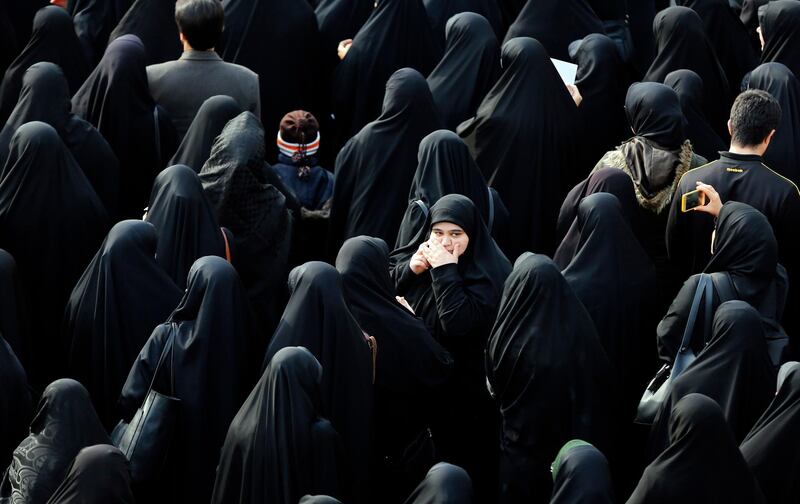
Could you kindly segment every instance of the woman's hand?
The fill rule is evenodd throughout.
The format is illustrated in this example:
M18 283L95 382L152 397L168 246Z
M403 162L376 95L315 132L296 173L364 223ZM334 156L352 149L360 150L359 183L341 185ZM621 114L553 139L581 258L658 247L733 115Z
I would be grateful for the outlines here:
M345 39L338 44L337 53L340 60L343 60L352 45L353 39Z
M422 254L432 268L436 268L446 264L458 264L458 258L461 254L458 243L454 245L453 253L448 252L440 242L434 239L429 239L424 245L422 249Z
M576 106L579 107L581 104L583 99L577 86L568 84L566 86Z
M427 241L426 243L421 244L416 253L412 257L409 263L409 267L415 275L419 275L423 273L428 270L431 266L423 254L422 249L427 246Z
M719 215L721 209L723 204L719 195L713 187L700 181L696 182L696 188L705 195L706 201L706 205L695 207L693 210L710 214L715 218Z
M396 296L396 299L399 304L404 307L413 314L415 314L414 310L413 309L404 297L398 296Z

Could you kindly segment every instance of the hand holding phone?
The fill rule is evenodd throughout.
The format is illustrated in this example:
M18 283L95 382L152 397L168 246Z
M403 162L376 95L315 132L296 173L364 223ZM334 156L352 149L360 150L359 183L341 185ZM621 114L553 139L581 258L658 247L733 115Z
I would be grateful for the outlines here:
M706 194L698 189L683 194L681 200L681 211L685 213L686 212L693 210L698 207L705 205L706 201Z
M704 201L699 205L692 208L694 211L698 211L709 214L716 218L718 216L723 204L720 196L712 186L699 181L696 184L697 189L691 193L684 194L684 198L690 194L699 192L704 195Z

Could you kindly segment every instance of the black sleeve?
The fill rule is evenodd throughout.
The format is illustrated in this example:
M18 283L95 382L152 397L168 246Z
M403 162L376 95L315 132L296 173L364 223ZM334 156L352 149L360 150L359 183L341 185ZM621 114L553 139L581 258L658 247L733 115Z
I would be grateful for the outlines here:
M150 384L169 335L170 326L162 324L157 326L131 367L128 377L122 389L118 404L123 419L130 420L143 402L148 392ZM168 385L169 367L169 363L166 361L159 372L159 380L154 387L157 391L169 394L171 391L164 387Z
M436 301L437 311L441 325L448 337L457 338L476 332L475 329L488 325L488 309L466 289L456 264L446 264L430 270L433 290Z
M341 498L341 491L345 482L345 468L343 462L343 456L344 450L340 437L329 421L323 419L313 423L311 432L313 451L314 449L312 473L313 479L310 494L325 495Z
M669 363L673 361L681 342L687 321L693 297L697 287L698 280L699 276L692 276L685 282L670 306L667 313L659 323L657 329L657 341L659 358L663 361Z

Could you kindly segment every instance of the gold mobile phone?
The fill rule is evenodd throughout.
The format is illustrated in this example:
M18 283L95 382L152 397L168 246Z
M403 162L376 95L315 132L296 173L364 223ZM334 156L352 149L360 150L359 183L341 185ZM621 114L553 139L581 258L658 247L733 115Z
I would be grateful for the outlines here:
M706 198L705 194L699 190L695 190L690 192L683 194L681 200L681 211L686 212L690 211L697 207L706 205Z

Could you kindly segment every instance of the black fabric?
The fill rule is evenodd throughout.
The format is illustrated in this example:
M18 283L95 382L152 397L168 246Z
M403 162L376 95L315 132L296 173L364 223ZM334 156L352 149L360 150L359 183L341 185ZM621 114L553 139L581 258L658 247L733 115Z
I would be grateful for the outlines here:
M644 81L662 83L670 72L681 69L687 69L696 72L702 79L704 86L704 109L712 127L722 137L728 132L726 126L732 101L731 90L727 77L719 61L713 45L706 33L700 16L690 8L677 6L667 8L656 15L653 24L653 29L657 46L657 56L644 77Z
M669 392L654 423L651 435L651 447L660 451L667 445L669 413L673 405L690 393L699 393L716 400L737 443L742 441L774 397L776 373L768 355L761 317L758 311L743 301L734 300L723 303L716 309L711 333L708 343L699 355L678 378L671 383Z
M222 0L225 13L225 30L220 54L225 61L245 66L260 76L260 119L270 132L277 128L283 115L294 110L307 110L321 117L315 110L316 96L320 80L314 73L320 65L320 41L314 12L308 2L291 0Z
M329 422L322 417L323 394L321 388L323 377L327 373L308 349L301 347L286 347L277 352L270 360L261 378L232 421L223 445L211 502L253 504L266 503L296 504L302 495L310 492L337 495L339 490L336 476L338 459L338 435Z
M549 504L614 504L615 500L608 461L601 451L590 444L578 440L574 440L569 442L562 448L553 464L553 493Z
M422 0L435 34L442 43L446 37L447 26L451 18L459 14L468 12L478 14L487 20L498 39L503 37L507 28L502 18L502 13L496 0Z
M568 47L570 43L592 33L605 33L602 23L586 0L528 0L505 35L504 44L514 38L519 37L530 37L539 41L545 48L550 57L569 62Z
M655 46L656 46L652 26L657 10L655 4L655 0L638 0L634 1L626 2L628 7L629 20L628 20L634 47L634 56L632 62L635 74L639 77L643 75L651 65L656 53Z
M584 133L581 150L585 152L585 158L592 160L598 159L606 152L612 149L630 135L624 111L625 98L629 80L626 68L613 41L603 34L590 34L581 41L571 61L578 65L575 81L583 99L578 110L584 126Z
M73 287L98 247L108 228L107 215L90 184L52 127L39 121L21 126L12 138L9 157L0 175L0 247L8 251L18 262L24 304L29 310L29 358L23 358L32 384L42 388L54 377L61 375L66 364L58 336L65 305Z
M552 483L548 469L560 448L570 439L581 438L599 446L606 445L608 423L605 417L609 404L610 367L591 318L553 262L547 256L526 253L518 258L506 283L498 314L486 350L486 369L487 379L502 414L501 465L499 502L543 502L550 496ZM525 477L508 469L514 466L527 469Z
M769 2L764 12L759 17L761 32L765 42L761 58L761 62L779 62L787 66L796 76L800 75L800 4L795 0L779 0Z
M276 326L283 306L283 300L279 293L286 280L289 248L291 241L291 221L286 206L286 199L266 178L264 171L264 131L257 118L251 112L244 112L229 122L213 144L210 157L201 170L200 177L206 197L213 208L218 224L233 231L236 254L235 266L242 278L261 330L266 335L270 334Z
M472 484L469 475L461 467L446 463L438 463L430 469L424 479L415 489L405 502L405 504L472 504L473 500Z
M675 404L669 413L669 446L645 470L642 477L627 504L680 502L690 504L716 502L758 504L765 501L756 481L746 464L720 408L713 400L700 394L689 394Z
M121 200L119 206L123 216L139 218L145 205L153 179L177 144L177 138L170 120L162 109L158 111L159 120L157 129L154 115L155 103L150 95L145 67L146 61L144 44L134 35L123 35L109 44L100 62L72 99L73 112L95 126L106 139L120 162ZM161 151L157 151L157 144L161 146ZM157 143L157 131L160 137Z
M30 433L15 450L11 464L8 468L6 490L10 489L10 503L44 504L54 492L65 477L72 461L82 448L98 444L110 444L111 442L93 408L88 392L80 383L70 379L58 379L45 389L39 402L36 413L30 425Z
M176 152L168 164L170 166L180 164L188 166L198 173L210 156L212 146L217 136L219 136L226 124L244 111L235 99L225 95L217 95L205 100L198 110Z
M799 480L800 470L800 459L794 445L800 430L800 395L800 365L796 362L783 364L778 377L777 394L741 444L740 449L749 467L756 477L768 502L787 504L797 501L800 496Z
M698 74L690 70L682 69L668 73L663 83L672 88L677 94L686 123L686 136L691 141L693 150L708 160L718 157L718 153L726 149L727 145L711 126L703 110L704 83Z
M81 449L71 464L63 481L47 503L52 504L131 504L135 502L131 487L131 478L127 460L124 454L115 447L104 444L91 446Z
M400 68L413 68L426 77L433 69L441 56L441 47L428 21L426 12L421 0L381 0L368 19L355 36L346 57L338 64L333 77L333 108L340 137L340 145L344 143L369 123L385 113L386 109L384 89L389 86L390 77Z
M244 289L234 268L222 258L204 257L195 262L190 272L184 297L166 322L156 327L134 362L121 393L119 404L125 419L130 419L144 400L160 357L171 335L174 339L171 356L165 359L156 381L156 390L170 393L170 379L174 380L173 396L180 399L180 414L171 443L168 458L160 477L160 490L153 500L157 502L208 502L211 496L215 471L228 427L256 380L260 343Z
M176 165L163 170L156 178L154 183L147 214L145 220L154 226L158 235L158 243L155 256L159 265L180 289L185 288L188 272L197 259L206 256L226 257L225 241L213 211L206 198L200 179L191 169L184 165Z
M474 116L482 100L495 83L500 74L500 52L497 38L490 25L483 16L470 12L464 12L451 17L447 22L445 34L446 46L444 55L427 79L435 103L442 119L444 127L454 131L460 123Z
M0 335L0 381L2 385L0 391L0 466L6 467L10 461L12 453L17 445L27 434L29 424L33 414L33 405L25 371L10 345L4 338ZM6 321L2 319L3 326Z
M115 225L75 286L66 307L62 334L65 348L69 348L69 365L70 375L81 382L88 390L100 418L110 430L119 419L116 409L116 403L130 367L155 327L164 321L177 305L182 292L156 262L157 236L154 226L141 221L127 220Z
M365 336L347 307L343 294L341 277L333 267L321 262L310 262L293 269L289 276L291 296L267 350L262 368L266 368L280 349L290 346L305 346L319 361L325 371L321 383L322 411L341 435L352 480L343 491L347 502L364 502L369 478L369 457L371 430L373 382L374 372L370 348Z
M47 0L33 0L29 2L19 2L8 0L4 0L1 4L4 10L7 14L10 22L13 27L13 35L15 38L17 47L23 47L30 36L32 29L31 25L37 11L48 4Z
M22 282L18 272L17 264L13 257L7 251L0 249L0 297L3 301L0 305L0 335L5 339L21 362L25 363L30 356L29 326L29 320L25 304L25 297Z
M108 143L92 125L70 112L71 108L68 84L61 69L56 64L48 62L40 62L32 65L24 74L19 99L5 125L0 132L0 164L4 164L8 156L11 139L16 130L25 123L33 121L45 122L55 128L64 143L70 151L97 193L108 212L112 215L116 215L119 191L119 163Z
M135 0L111 33L108 40L110 42L126 34L136 35L144 44L147 55L147 65L155 64L178 59L183 51L175 18L175 3L168 0Z
M511 213L510 227L514 230L511 243L505 251L512 259L527 249L550 253L555 247L555 227L558 206L567 189L580 179L581 168L578 162L579 117L578 110L541 44L533 39L523 37L504 43L501 56L503 74L480 105L475 118L459 126L458 132L470 148L474 158L492 187L496 188Z
M420 73L410 68L404 68L395 72L386 84L386 90L381 116L366 126L346 144L336 159L334 191L328 240L329 257L334 257L343 241L353 236L364 235L378 237L389 243L394 243L407 202L407 192L414 174L420 141L428 134L440 128L441 124L427 83Z
M0 124L4 124L17 103L22 85L23 75L32 64L42 61L48 61L59 65L63 71L69 85L69 89L73 93L79 88L88 74L90 69L74 30L71 17L63 8L55 6L46 6L39 10L33 20L33 29L27 44L6 71L0 86Z
M101 58L109 40L109 35L118 22L126 13L134 0L69 0L67 8L73 18L74 27L90 65L95 65Z
M490 206L489 195L486 182L463 141L455 134L446 130L437 130L423 138L419 145L418 161L408 198L410 202L402 220L395 244L396 249L408 244L420 231L425 225L427 214L416 201L422 201L428 210L442 197L449 194L460 194L468 197L478 209L484 222L488 225Z
M760 65L746 78L746 88L751 89L760 89L768 92L779 102L781 109L781 119L774 136L764 155L764 163L781 174L796 183L800 182L800 82L788 67L780 63L773 62Z
M729 4L727 0L678 0L676 4L693 9L702 19L706 34L714 49L720 64L725 71L727 78L732 90L740 83L745 74L757 66L758 62L758 56L749 38L747 30Z
M374 0L319 0L315 8L315 12L323 49L323 61L333 60L339 62L336 54L338 43L346 39L353 39L369 17L374 8Z

